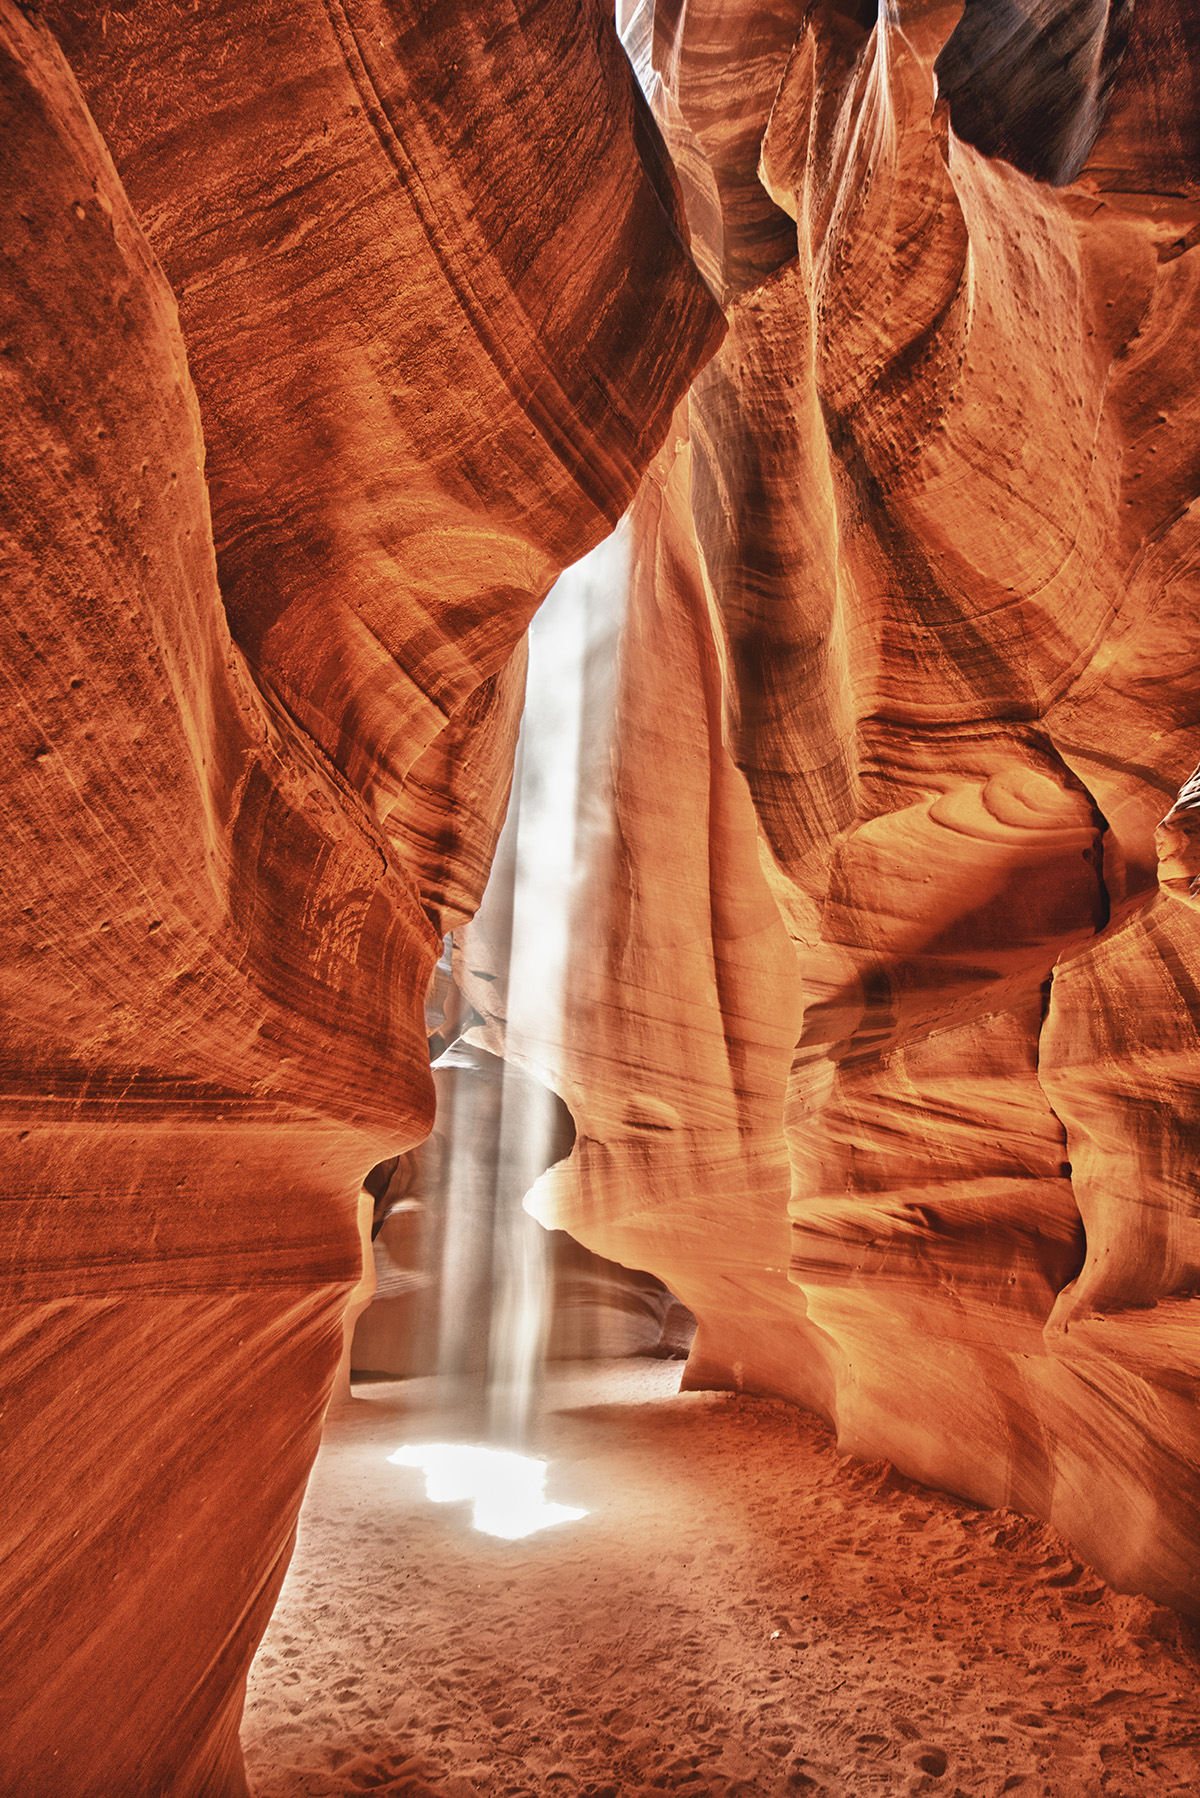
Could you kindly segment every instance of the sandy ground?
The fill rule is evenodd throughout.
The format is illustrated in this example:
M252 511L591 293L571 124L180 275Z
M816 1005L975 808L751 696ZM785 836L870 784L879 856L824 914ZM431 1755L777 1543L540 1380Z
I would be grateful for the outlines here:
M577 1363L555 1374L538 1445L551 1458L548 1497L590 1514L513 1543L476 1533L466 1505L428 1503L421 1471L388 1464L387 1455L406 1442L436 1439L428 1381L368 1385L330 1426L305 1507L297 1555L251 1677L243 1739L256 1798L353 1794L622 1798L636 1794L1015 1794L1052 1798L1200 1793L1200 1632L1146 1601L1114 1595L1043 1526L976 1508L840 1458L819 1422L781 1403L678 1392L679 1362Z

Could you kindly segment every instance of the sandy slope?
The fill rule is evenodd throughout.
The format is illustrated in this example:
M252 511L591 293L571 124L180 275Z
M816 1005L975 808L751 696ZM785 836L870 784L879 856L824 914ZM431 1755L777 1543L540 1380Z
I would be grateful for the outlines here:
M243 1737L256 1798L362 1793L614 1798L646 1793L1016 1794L1060 1798L1200 1791L1200 1635L1148 1601L1114 1595L1046 1528L916 1488L886 1470L842 1461L820 1423L780 1403L678 1392L679 1363L574 1364L554 1375L540 1446L552 1458L549 1497L590 1510L586 1519L510 1543L475 1533L466 1507L429 1504L421 1474L385 1460L402 1442L433 1439L428 1381L361 1386L349 1411L331 1422L305 1508L294 1565L252 1675Z

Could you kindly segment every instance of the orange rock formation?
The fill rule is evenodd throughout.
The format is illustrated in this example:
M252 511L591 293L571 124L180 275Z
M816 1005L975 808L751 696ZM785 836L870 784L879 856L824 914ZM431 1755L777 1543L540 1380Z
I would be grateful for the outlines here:
M577 1121L574 1157L539 1193L545 1216L605 1255L658 1272L702 1320L688 1380L790 1394L833 1420L842 1446L966 1495L1047 1516L1115 1583L1200 1611L1196 1200L1200 999L1197 597L1200 29L1186 0L1039 0L626 3L622 23L648 108L600 0L194 0L0 2L2 560L8 720L4 1058L6 1671L0 1714L5 1779L26 1798L245 1792L236 1734L246 1668L278 1588L361 1260L355 1205L365 1170L425 1135L433 1107L420 1005L442 936L477 906L509 789L526 624L553 578L634 507L635 558L606 846L581 928L563 1041L540 1046Z
M1200 949L1194 907L1200 702L1196 685L1200 385L1192 352L1200 286L1200 28L1187 7L1139 2L1133 10L970 5L820 6L739 18L717 0L636 10L626 38L682 176L697 261L725 302L730 331L677 417L635 506L636 563L618 734L613 867L597 878L593 938L577 974L568 1089L581 1146L543 1214L607 1254L656 1269L702 1320L689 1381L789 1394L825 1413L846 1450L893 1459L907 1475L1051 1519L1116 1585L1200 1609L1196 1143L1200 1129Z
M558 569L612 529L723 323L688 256L673 175L610 21L576 5L407 7L366 0L21 9L0 5L0 97L3 103L3 622L11 736L6 773L5 1092L5 1677L0 1701L1 1783L25 1797L244 1791L237 1737L245 1672L281 1579L360 1260L355 1198L367 1168L425 1135L433 1106L420 1005L444 930L477 904L507 795L521 682L520 635Z

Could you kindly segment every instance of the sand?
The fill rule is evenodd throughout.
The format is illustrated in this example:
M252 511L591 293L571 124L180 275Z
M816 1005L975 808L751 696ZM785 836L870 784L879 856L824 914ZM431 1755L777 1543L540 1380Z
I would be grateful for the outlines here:
M429 1503L420 1470L390 1465L385 1457L406 1442L436 1439L429 1381L369 1384L327 1428L287 1582L251 1676L243 1739L255 1798L336 1798L342 1794L614 1798L645 1794L1020 1794L1020 1798L1200 1792L1200 1631L1146 1600L1115 1595L1047 1527L966 1504L840 1457L820 1422L782 1403L712 1394L678 1394L679 1362L572 1363L553 1375L538 1444L551 1461L548 1498L590 1514L512 1543L475 1532L467 1505Z

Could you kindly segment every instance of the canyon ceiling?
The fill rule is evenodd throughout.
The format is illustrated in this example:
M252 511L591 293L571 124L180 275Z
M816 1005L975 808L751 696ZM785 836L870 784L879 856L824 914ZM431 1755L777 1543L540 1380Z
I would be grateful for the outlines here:
M25 1795L245 1793L237 1735L246 1670L281 1582L360 1263L356 1195L369 1167L426 1136L434 1107L421 1003L446 931L488 1044L542 1064L575 1117L575 1150L537 1190L538 1214L605 1255L659 1274L701 1320L685 1381L785 1395L827 1416L844 1448L975 1499L1048 1517L1112 1582L1200 1613L1200 1247L1195 1168L1200 1119L1200 541L1200 16L1188 0L913 1L644 0L614 20L598 0L150 0L0 7L0 410L5 718L4 1126L5 1753ZM508 799L529 620L560 570L604 538L630 508L633 559L603 840L580 903L562 1030L509 1044L496 946L476 912Z

